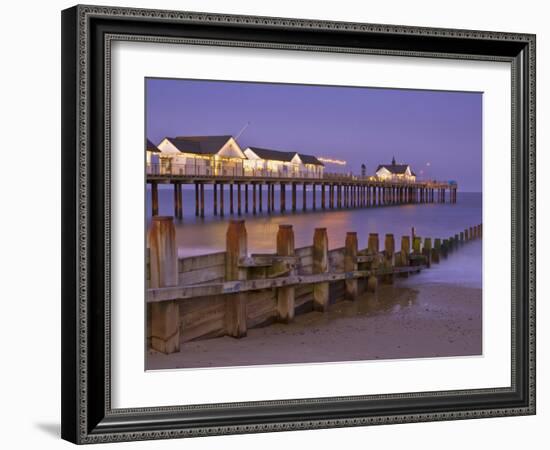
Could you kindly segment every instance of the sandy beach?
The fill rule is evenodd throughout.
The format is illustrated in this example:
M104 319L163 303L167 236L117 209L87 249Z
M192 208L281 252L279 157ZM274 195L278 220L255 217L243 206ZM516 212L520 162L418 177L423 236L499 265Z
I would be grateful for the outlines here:
M297 316L292 324L273 324L263 328L249 329L246 338L237 339L226 337L182 343L180 352L168 355L149 350L146 369L190 368L324 362L478 355L482 354L482 292L480 288L433 282L410 283L410 279L398 279L394 285L381 285L375 294L364 294L355 302L341 301L332 305L327 313L311 312Z

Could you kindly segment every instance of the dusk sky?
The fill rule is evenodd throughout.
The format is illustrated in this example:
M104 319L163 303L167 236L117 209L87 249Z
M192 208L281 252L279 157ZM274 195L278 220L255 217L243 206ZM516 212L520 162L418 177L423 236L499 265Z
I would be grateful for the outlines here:
M250 146L297 152L348 161L345 167L326 164L325 171L331 172L342 171L360 174L362 162L367 165L367 174L373 174L379 164L389 164L394 155L398 163L408 163L421 179L457 180L461 192L481 192L482 180L482 94L478 93L367 88L187 80L146 79L146 136L157 145L165 136L194 135L237 135L247 122L251 123L237 140L243 150Z

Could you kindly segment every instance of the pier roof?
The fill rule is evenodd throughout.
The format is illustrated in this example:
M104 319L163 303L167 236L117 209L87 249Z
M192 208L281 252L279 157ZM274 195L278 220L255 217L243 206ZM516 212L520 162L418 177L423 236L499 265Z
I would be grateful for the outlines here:
M324 166L324 164L315 157L315 156L298 153L298 154L300 158L304 164L310 164Z
M157 146L152 143L149 139L146 139L146 151L154 152L156 153L160 153L160 151Z
M265 160L270 160L286 162L291 162L294 157L298 155L301 160L304 164L324 165L315 156L302 154L297 152L293 152L281 151L257 147L249 147L257 156Z
M384 165L379 165L376 170L377 173L380 169L384 168L393 174L404 174L406 171L410 166L406 164L382 164ZM412 169L411 172L412 174Z
M220 150L232 137L231 135L222 135L218 136L188 136L166 137L179 151L186 153L192 153L204 155L212 155L218 153Z

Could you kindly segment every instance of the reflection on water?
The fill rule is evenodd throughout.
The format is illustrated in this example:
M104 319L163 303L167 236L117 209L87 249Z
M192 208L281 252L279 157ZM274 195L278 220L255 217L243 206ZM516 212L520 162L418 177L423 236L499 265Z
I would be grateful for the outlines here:
M333 305L331 311L341 317L353 317L363 315L372 315L391 312L396 312L411 307L417 302L418 291L411 289L401 289L395 285L380 285L375 293L365 293L356 301L349 301L339 302Z

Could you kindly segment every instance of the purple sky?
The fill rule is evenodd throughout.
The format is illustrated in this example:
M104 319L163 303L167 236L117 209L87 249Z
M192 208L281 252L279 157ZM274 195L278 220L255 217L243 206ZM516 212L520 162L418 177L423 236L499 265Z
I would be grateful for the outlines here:
M274 84L185 80L146 79L147 108L146 115L147 136L157 145L165 136L190 135L237 135L247 121L251 123L238 140L242 148L253 146L292 151L346 160L347 166L326 165L325 171L351 171L359 175L361 163L365 163L369 174L373 173L378 164L390 163L394 154L398 163L410 164L419 177L443 180L457 180L460 191L481 192L482 181L482 93L455 92Z

